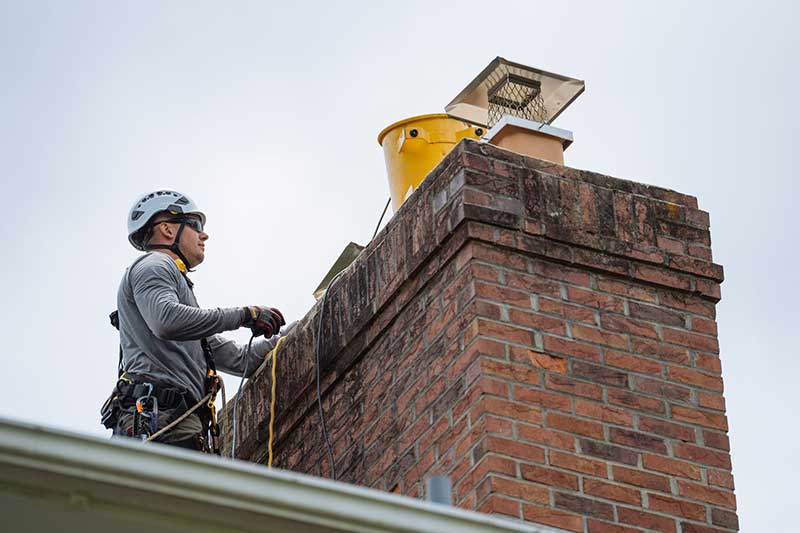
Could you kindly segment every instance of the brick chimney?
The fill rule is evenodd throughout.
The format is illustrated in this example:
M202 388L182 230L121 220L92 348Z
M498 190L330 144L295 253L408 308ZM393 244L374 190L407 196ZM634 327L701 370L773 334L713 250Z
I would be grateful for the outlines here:
M422 498L426 477L441 473L452 479L454 505L579 532L718 532L738 530L715 318L722 268L711 261L708 214L698 209L696 199L673 191L564 167L465 139L443 160L330 291L323 320L321 363L324 408L339 480ZM314 344L320 305L318 301L278 352L275 467L327 477L330 472L315 401ZM269 365L264 365L244 388L240 401L239 458L265 464L270 387ZM230 443L230 408L223 415Z

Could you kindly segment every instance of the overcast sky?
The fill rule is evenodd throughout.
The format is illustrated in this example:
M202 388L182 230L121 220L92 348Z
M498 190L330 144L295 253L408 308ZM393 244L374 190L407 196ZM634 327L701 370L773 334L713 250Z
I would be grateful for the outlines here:
M574 132L575 142L566 153L566 164L693 194L711 215L714 258L726 268L718 321L740 515L743 531L793 532L794 473L800 471L797 402L798 239L797 220L798 59L800 52L795 1L547 2L210 2L49 2L0 0L0 169L4 194L0 214L3 392L0 415L104 436L97 411L115 380L118 336L107 320L123 270L137 254L126 241L125 217L135 197L146 191L169 187L189 194L208 214L207 260L194 276L199 303L208 307L262 304L280 307L289 318L301 318L313 304L312 292L348 241L368 242L389 192L377 135L387 124L413 115L439 112L495 55L585 80L588 89L554 124Z

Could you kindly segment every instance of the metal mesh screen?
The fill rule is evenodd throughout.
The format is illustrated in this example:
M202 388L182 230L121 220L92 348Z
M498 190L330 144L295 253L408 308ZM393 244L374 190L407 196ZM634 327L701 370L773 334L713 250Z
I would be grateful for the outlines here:
M499 69L490 75L487 79L491 88L488 92L488 128L493 127L505 114L525 119L545 123L547 112L541 94L541 86L540 82Z

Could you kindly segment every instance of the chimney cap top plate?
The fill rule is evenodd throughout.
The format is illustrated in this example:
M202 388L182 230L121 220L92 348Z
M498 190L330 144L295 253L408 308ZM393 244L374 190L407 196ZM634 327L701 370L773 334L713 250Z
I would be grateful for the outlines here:
M508 75L533 81L540 85L545 114L543 122L549 124L567 108L585 89L584 81L545 71L513 62L498 56L445 107L446 112L452 117L478 125L487 126L489 121L489 94L499 79Z

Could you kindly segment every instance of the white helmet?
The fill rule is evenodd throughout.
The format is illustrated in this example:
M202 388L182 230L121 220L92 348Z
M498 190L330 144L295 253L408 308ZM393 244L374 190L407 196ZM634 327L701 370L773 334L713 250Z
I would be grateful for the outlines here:
M128 233L128 240L136 249L144 251L145 247L143 241L147 226L153 216L160 212L168 211L175 215L182 214L195 214L200 216L204 225L206 221L206 217L189 197L181 193L169 190L159 190L144 196L135 203L130 210L127 221Z

